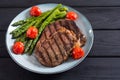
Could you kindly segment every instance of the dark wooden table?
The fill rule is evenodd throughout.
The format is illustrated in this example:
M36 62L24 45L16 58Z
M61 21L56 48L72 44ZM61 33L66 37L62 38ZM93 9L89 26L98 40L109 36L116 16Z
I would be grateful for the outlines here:
M0 0L0 80L120 80L120 35L120 0ZM66 72L58 74L50 75L45 75L33 73L26 70L17 65L10 57L7 51L5 41L5 37L8 26L12 19L19 13L25 9L34 5L38 4L42 4L45 3L62 3L64 4L72 7L79 11L87 17L91 23L93 27L95 37L94 44L90 53L84 61L74 68Z

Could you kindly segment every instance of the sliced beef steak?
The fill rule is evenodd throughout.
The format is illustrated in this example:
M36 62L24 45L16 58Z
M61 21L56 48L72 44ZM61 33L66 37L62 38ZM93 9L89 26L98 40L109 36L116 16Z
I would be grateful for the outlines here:
M54 23L54 24L58 26L59 25L63 26L67 29L71 30L72 31L76 34L78 40L79 38L80 41L80 45L81 47L85 45L86 41L86 38L84 34L83 36L83 34L80 30L76 24L73 20L66 19L62 19L57 21Z
M86 39L82 33L80 31L74 22L74 21L62 19L60 20L59 20L47 26L44 31L43 31L39 41L37 43L35 50L35 55L40 63L44 65L44 66L53 67L58 65L67 60L70 55L70 52L75 45L83 46L85 43Z

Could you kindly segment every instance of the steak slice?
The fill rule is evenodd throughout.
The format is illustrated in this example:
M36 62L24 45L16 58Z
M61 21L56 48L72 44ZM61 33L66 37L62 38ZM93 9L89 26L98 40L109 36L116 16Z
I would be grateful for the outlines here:
M84 34L83 36L83 34L78 27L74 21L69 19L61 19L59 20L54 23L56 26L61 25L59 26L64 26L65 28L70 30L74 32L76 35L78 37L76 38L80 40L80 46L83 47L84 46L86 42L86 38Z
M77 41L76 35L71 31L65 28L65 27L58 26L54 27L56 26L51 25L51 26L46 27L45 31L43 31L43 33L41 37L36 46L35 53L36 56L40 63L46 66L53 67L58 65L67 60L69 56L69 54L72 49L74 45ZM59 28L57 31L56 28L56 27L60 27ZM43 40L44 37L44 42Z
M52 67L56 66L62 63L67 60L70 55L71 50L72 50L75 45L83 46L85 43L86 39L79 29L74 22L75 21L70 20L63 19L59 20L47 26L46 27L42 33L40 39L37 43L35 50L35 55L39 62L45 66Z

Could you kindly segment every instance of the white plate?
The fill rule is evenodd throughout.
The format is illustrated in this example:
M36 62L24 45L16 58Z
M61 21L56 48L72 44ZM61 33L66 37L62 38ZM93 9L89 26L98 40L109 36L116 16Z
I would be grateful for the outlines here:
M94 37L92 28L88 20L80 13L74 9L70 7L66 6L68 7L70 11L75 11L79 16L78 21L77 19L76 23L81 30L85 35L87 37L87 41L84 47L83 48L85 52L85 56L82 58L78 60L74 60L70 58L70 59L60 65L56 67L51 68L49 67L42 66L36 59L34 55L34 53L32 56L24 55L15 55L11 50L12 44L13 46L14 40L10 38L12 37L9 33L13 30L16 28L10 25L17 21L25 19L27 17L29 17L29 12L30 8L27 9L23 11L14 18L10 24L7 31L6 36L6 43L9 54L11 57L17 64L26 69L33 72L43 74L51 74L63 72L68 70L74 67L79 64L79 63L83 61L83 60L88 54L93 44L93 39ZM54 8L57 4L49 3L51 4L41 4L36 6L39 6L42 11L43 12Z

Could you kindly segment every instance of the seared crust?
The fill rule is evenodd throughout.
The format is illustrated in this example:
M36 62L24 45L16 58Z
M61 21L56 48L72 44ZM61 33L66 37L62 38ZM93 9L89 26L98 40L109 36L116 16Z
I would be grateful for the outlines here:
M47 26L46 27L44 31L43 31L39 41L37 43L35 50L35 55L39 62L45 66L52 67L56 66L62 63L67 60L70 55L70 53L72 49L76 44L80 46L83 46L85 44L86 40L86 39L79 29L76 25L74 21L65 19L60 19L62 20L59 20Z

